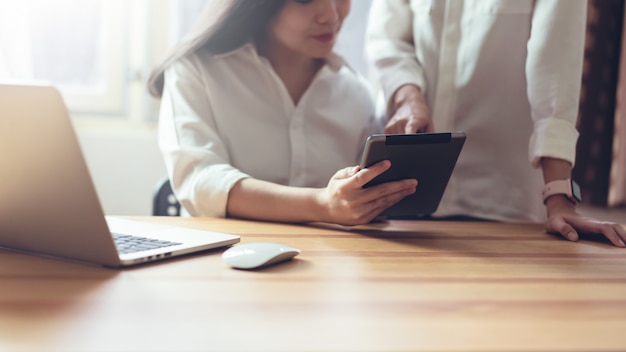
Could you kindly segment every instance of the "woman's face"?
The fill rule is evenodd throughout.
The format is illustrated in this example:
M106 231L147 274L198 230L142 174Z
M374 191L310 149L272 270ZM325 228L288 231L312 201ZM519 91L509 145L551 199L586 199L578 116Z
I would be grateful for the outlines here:
M287 0L284 7L270 26L269 35L274 43L296 53L313 58L324 58L330 54L342 24L350 9L350 0Z

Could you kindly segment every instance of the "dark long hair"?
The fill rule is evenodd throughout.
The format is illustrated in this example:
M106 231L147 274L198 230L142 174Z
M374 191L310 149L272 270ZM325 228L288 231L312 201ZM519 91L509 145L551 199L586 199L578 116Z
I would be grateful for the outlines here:
M172 64L183 57L202 50L214 55L223 54L237 49L250 42L263 40L266 35L268 26L284 5L286 0L210 0L201 15L180 45L176 47L162 63L154 69L147 83L150 94L156 98L160 98L163 94L164 84L164 72Z

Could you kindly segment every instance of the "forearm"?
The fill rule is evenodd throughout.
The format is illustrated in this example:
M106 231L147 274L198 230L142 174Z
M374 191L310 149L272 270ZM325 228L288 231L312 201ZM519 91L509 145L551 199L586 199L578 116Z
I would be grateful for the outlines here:
M553 158L545 157L541 159L541 166L545 183L556 180L567 179L571 177L572 164L565 160Z
M405 0L375 0L372 4L367 30L366 51L378 77L380 85L387 101L391 102L392 94L405 84L413 84L419 87L424 91L427 86L423 69L416 57L415 45L413 41L413 14L409 3Z
M242 180L235 185L229 193L227 205L227 216L250 219L269 221L288 222L303 222L324 221L322 208L317 199L318 189L301 187L289 187L255 179L248 178Z

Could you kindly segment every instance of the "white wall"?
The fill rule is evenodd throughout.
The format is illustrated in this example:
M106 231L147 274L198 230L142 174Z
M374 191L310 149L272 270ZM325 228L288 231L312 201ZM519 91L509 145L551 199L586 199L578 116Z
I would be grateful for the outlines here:
M344 23L334 49L338 53L343 56L346 61L355 69L361 73L366 77L371 77L371 68L367 61L364 51L364 46L366 38L367 20L372 0L354 0L351 4L351 9L349 14Z
M166 173L162 158L157 143L156 130L155 126L121 127L102 126L97 123L87 123L75 118L75 127L102 205L107 215L151 215L152 207L152 197L156 184Z

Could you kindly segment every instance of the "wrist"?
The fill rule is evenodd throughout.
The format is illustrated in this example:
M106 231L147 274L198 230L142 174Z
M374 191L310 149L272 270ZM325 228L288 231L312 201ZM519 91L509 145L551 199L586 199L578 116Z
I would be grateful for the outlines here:
M566 205L571 207L575 207L577 205L571 201L566 195L562 194L555 194L545 199L544 204L548 207L561 207Z
M544 203L547 203L547 201L557 195L561 196L573 204L575 204L581 201L581 192L580 188L576 182L569 178L567 179L554 180L545 184L542 193Z
M330 217L329 214L325 199L325 188L311 188L309 194L309 209L315 221L324 222L329 222Z
M415 85L411 84L406 84L397 89L396 93L394 94L393 105L395 110L402 106L406 104L417 102L423 102L424 98L419 87Z
M560 194L556 194L546 199L545 203L546 209L548 216L552 214L561 213L572 213L576 212L576 204L571 202L571 200L565 195Z

